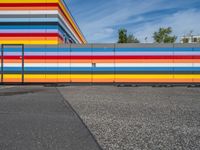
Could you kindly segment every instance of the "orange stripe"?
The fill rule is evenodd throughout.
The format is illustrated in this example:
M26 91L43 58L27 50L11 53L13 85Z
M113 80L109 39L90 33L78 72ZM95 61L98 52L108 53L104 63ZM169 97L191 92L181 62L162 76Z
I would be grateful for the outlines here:
M24 63L45 63L46 62L45 59L32 59L28 60L26 59L25 58ZM54 59L54 61L55 61L55 60Z
M10 59L4 59L4 63L22 63L22 60L20 59L12 59L14 60Z
M27 63L70 63L70 60L69 59L63 60L65 59L55 60L57 59L53 60L55 59L50 60L46 59L48 60L42 59L32 59L28 60L30 59L25 59L24 62Z
M113 79L107 79L105 78L101 79L97 79L93 78L92 81L98 83L114 83L114 77L113 75Z
M6 83L18 83L22 82L22 78L16 79L17 78L13 79L7 78L5 79L4 77L3 81L4 83L8 82Z
M167 79L115 79L115 81L113 77L113 79L90 79L92 78L84 79L80 79L76 78L78 79L72 79L71 82L86 82L90 83L91 82L112 83L114 82L119 83L200 83L200 79L173 79L175 78ZM70 81L69 77L68 79L59 78L61 79L54 78L50 79L39 79L25 78L24 80L25 82L34 83L46 83L65 82L70 82ZM21 78L14 79L8 78L4 78L3 81L5 83L20 83L22 81Z
M58 10L58 7L1 7L1 10Z
M173 81L173 82L182 83L188 83L193 82L193 79L186 79L188 78L182 79L178 79L174 78Z
M24 82L35 83L40 82L40 83L44 82L45 79L34 79L30 78L26 78L25 77Z
M134 59L126 60L128 59L123 59L119 60L121 59L116 59L115 62L118 63L174 63L172 62L177 63L196 63L200 62L200 58L199 61L197 58L196 60L192 59L158 59L160 60L156 59ZM100 60L103 62L104 62L104 60Z
M64 78L58 78L58 80L56 81L63 83L65 82L68 83L70 82L70 78L62 79Z
M44 79L43 82L47 82L51 83L55 82L53 83L57 82L57 78L52 78L50 79Z
M129 82L138 83L168 83L172 82L183 83L188 83L192 82L192 79L172 79L174 78L168 79L155 79L157 78L153 79L139 79L128 78L124 79L115 79L115 82L120 82L124 83L122 82L126 83L124 82L131 83Z
M81 83L87 82L91 83L92 82L92 78L86 78L82 79L78 78L74 79L75 78L71 79L71 82L83 82Z
M193 79L193 82L200 83L200 79Z
M27 78L23 80L25 81L23 82L34 83L46 83L50 82L48 83L56 82L65 83L63 82L68 83L70 82L70 79L37 79Z

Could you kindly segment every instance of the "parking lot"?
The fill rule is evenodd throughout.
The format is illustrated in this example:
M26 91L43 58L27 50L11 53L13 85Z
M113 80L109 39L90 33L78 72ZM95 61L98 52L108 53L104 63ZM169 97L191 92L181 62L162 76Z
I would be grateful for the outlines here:
M16 86L14 87L0 87L0 149L5 150L20 150L27 149L48 150L81 149L96 149L115 150L165 149L186 149L184 150L192 149L196 150L200 148L200 88L174 87L163 88L159 87L126 87L104 86L79 86L57 87L29 86Z

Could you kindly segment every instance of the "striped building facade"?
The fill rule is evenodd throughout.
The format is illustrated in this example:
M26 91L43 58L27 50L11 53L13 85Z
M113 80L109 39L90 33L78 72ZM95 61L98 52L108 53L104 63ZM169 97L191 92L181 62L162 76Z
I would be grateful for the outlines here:
M1 0L0 3L0 44L34 44L32 45L44 44L51 45L69 43L76 43L85 44L86 41L78 26L69 11L64 1L62 0Z
M67 45L11 45L13 46L5 45L1 46L1 83L113 83L166 83L185 83L189 84L200 83L200 44L122 44L69 44Z

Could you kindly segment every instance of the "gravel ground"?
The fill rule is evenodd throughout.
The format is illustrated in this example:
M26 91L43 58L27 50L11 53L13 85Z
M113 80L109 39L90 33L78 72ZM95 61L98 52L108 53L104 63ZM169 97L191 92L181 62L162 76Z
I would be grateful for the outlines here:
M76 86L74 87L61 87L59 89L67 101L69 101L74 108L75 109L99 142L103 149L108 150L133 150L155 149L169 150L173 149L180 150L200 150L200 88L194 88L179 87L167 88L137 87L135 88L129 87L95 86L82 86L80 87Z

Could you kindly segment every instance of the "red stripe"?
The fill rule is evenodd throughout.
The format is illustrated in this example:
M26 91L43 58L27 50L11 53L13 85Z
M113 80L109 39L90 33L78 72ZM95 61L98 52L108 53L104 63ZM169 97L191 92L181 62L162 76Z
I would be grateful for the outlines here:
M4 56L3 55L3 59L21 59L23 57L21 56ZM2 58L2 57L0 57L1 60Z
M51 37L59 36L59 34L57 33L0 33L0 37L42 37L46 36Z
M24 59L91 59L89 60L96 59L200 59L200 56L24 56ZM4 59L19 59L19 56L4 56Z
M60 34L56 33L0 33L0 37L57 37L61 38L62 41L63 39L63 38Z
M54 7L59 5L56 3L2 3L1 2L0 7L45 7L47 6Z

